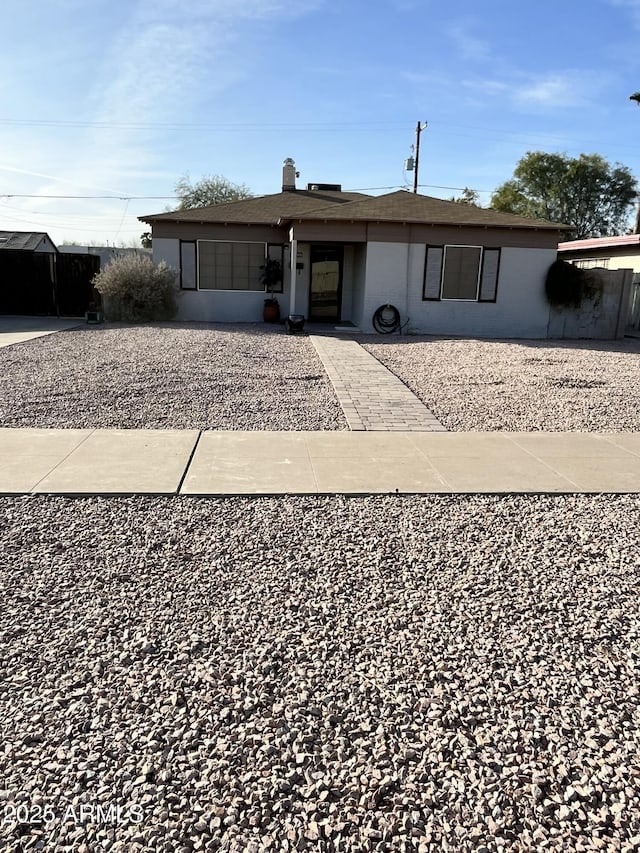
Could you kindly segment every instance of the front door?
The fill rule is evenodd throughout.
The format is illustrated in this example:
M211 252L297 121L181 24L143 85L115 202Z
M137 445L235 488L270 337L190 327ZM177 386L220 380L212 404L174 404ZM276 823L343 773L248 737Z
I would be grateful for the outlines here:
M311 277L309 307L309 319L313 321L333 322L340 320L344 250L342 246L332 246L312 245L310 251Z

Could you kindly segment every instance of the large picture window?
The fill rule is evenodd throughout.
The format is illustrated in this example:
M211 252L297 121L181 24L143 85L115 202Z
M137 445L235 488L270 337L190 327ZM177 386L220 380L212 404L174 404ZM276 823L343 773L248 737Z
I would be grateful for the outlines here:
M500 249L466 246L445 245L447 246L428 246L426 252L423 291L423 299L431 301L449 300L489 302L496 302L500 255Z
M261 266L265 265L265 243L202 241L198 241L199 290L227 290L260 291L264 289L260 282Z

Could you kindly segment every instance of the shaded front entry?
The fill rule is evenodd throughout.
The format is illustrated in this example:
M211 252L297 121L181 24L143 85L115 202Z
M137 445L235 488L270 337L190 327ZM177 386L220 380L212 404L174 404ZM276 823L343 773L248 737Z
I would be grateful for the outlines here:
M311 245L310 253L311 276L309 306L309 320L331 322L340 320L344 251L343 246L333 246Z

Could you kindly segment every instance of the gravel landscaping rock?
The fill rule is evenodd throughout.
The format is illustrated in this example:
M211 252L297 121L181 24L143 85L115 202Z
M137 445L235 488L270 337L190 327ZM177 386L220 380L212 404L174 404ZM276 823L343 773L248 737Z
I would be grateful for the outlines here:
M420 398L447 429L459 431L592 431L604 432L635 431L640 428L640 340L629 338L613 342L590 341L498 341L413 337L400 340L360 339L365 348L395 374Z
M0 427L208 429L249 430L335 430L348 428L344 416L316 352L307 337L286 335L281 326L204 324L135 326L115 325L75 329L0 349Z
M4 851L271 851L428 851L635 850L640 842L640 576L640 496L283 498L237 499L70 498L0 498L0 848Z

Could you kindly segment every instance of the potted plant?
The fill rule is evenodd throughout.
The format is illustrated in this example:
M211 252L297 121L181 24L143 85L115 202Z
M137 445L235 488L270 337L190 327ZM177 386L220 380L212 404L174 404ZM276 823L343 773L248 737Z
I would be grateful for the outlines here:
M264 300L264 308L263 315L264 321L274 323L279 322L280 318L279 304L278 300L273 294L274 288L282 282L283 275L282 266L279 260L266 257L264 265L260 267L261 273L260 280L269 296Z

